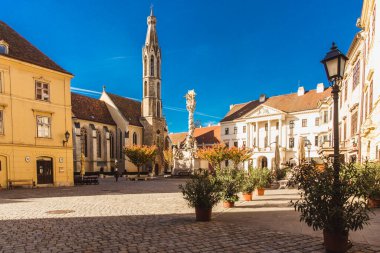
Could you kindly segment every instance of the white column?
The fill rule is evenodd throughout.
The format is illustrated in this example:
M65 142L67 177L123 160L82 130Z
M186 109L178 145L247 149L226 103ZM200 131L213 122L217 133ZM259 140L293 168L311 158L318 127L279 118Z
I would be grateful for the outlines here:
M249 148L251 145L250 146L251 140L250 135L251 137L251 132L250 125L252 124L248 123L246 125L246 144L247 146L245 147Z
M278 145L280 146L284 146L282 144L282 119L279 119L279 141Z
M258 149L259 147L259 142L260 144L259 139L259 122L256 122L256 145Z
M271 139L271 127L270 120L268 120L268 139L267 137L268 141L267 145L270 147Z

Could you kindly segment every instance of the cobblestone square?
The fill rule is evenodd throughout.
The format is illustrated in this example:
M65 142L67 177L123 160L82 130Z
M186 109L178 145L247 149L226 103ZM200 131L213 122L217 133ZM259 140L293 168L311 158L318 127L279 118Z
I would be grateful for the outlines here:
M263 197L254 196L254 201L250 202L239 201L236 208L224 209L221 204L214 208L212 221L207 223L194 222L194 210L186 205L177 187L185 179L161 179L134 182L122 180L116 183L110 178L100 180L100 185L93 185L63 188L18 189L0 192L0 252L323 252L321 232L315 232L299 222L298 214L288 206L288 202L297 196L296 190L268 190ZM350 252L380 252L380 243L378 239L380 228L379 209L371 220L372 225L359 232L352 233L350 238L354 245Z

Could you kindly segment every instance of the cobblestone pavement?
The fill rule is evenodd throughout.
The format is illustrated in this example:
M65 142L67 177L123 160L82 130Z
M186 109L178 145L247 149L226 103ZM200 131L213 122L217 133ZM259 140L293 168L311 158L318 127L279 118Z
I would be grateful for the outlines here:
M165 179L142 182L130 182L122 181L115 183L110 179L106 179L96 186L84 186L67 188L31 189L18 189L10 191L0 191L0 252L323 252L322 239L318 237L321 233L309 233L298 221L298 215L285 204L297 195L294 190L268 191L265 197L255 197L255 201L249 202L240 201L236 208L224 209L220 204L214 209L213 220L207 223L195 222L193 209L187 207L178 190L178 184L183 183L183 179ZM360 238L353 237L354 246L349 252L380 252L380 244L363 244ZM371 231L378 231L380 214L377 210L377 217Z

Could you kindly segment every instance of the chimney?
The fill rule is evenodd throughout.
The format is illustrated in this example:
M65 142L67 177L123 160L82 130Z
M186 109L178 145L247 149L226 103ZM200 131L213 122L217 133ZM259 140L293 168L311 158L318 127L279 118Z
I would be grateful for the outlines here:
M230 111L234 106L234 104L231 104L230 107Z
M319 93L323 92L324 90L324 84L322 83L318 83L317 85L316 92Z
M259 102L263 103L263 101L264 103L266 99L266 95L265 94L261 94L259 98Z
M301 87L298 87L298 93L297 91L298 96L300 96L304 95L305 91L305 90L303 86L299 86Z

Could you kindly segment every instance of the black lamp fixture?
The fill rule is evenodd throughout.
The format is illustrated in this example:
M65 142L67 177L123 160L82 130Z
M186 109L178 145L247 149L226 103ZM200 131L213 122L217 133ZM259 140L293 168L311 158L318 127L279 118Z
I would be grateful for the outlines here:
M67 130L65 133L65 140L63 140L63 145L64 147L65 143L67 143L70 137L70 134Z
M326 55L324 59L320 62L324 65L327 77L329 81L333 83L343 78L346 62L348 59L338 48L334 42L333 42L330 50Z

